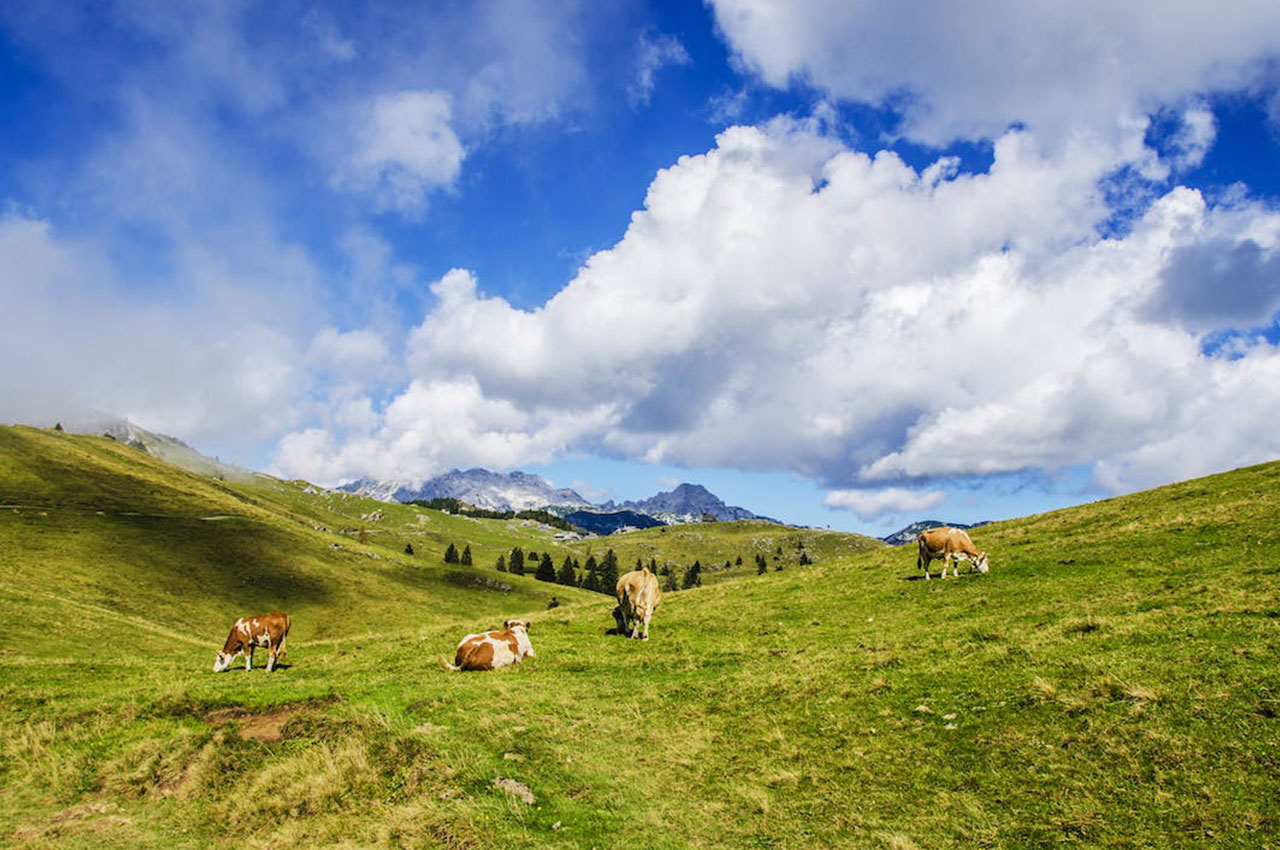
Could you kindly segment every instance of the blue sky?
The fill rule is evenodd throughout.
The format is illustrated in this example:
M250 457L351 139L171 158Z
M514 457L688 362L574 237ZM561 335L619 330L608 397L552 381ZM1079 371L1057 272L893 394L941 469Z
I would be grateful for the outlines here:
M960 522L1023 515L1280 456L1280 332L1280 11L1273 3L986 4L979 10L920 0L910 14L875 2L546 3L119 3L21 4L0 12L0 356L0 419L36 422L90 408L120 415L247 466L331 484L363 475L418 480L459 465L534 471L598 497L639 498L684 479L703 483L728 501L789 521L882 534L927 515Z

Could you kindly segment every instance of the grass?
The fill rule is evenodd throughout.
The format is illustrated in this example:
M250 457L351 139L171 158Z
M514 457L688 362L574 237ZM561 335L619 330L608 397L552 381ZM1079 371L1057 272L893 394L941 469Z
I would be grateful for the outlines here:
M310 527L354 522L378 506L285 484L225 485L179 474L127 449L21 429L0 432L0 493L42 494L48 515L0 512L0 546L16 575L2 595L7 622L21 621L0 647L0 844L34 847L622 847L1275 847L1280 829L1280 594L1275 581L1280 465L1271 464L974 531L975 542L992 553L991 574L944 581L916 581L915 551L806 540L818 563L666 596L646 644L608 636L608 599L518 578L511 593L449 585L442 566L391 564L403 538L439 542L462 532L459 518L432 514L424 525L393 505L366 547ZM268 589L214 581L183 585L160 556L173 546L204 575L230 553L284 545L293 556L259 556L311 589L290 603L299 640L280 674L207 672L230 615ZM537 659L489 675L444 674L434 665L465 630L516 613L529 616ZM208 510L272 517L253 545L189 536L207 528L238 537L227 521L137 524L111 516L155 490L148 512L188 516ZM472 530L476 548L550 547L548 533L496 523ZM143 612L120 585L146 584L164 634L136 624ZM777 547L727 526L683 531L744 538L714 545ZM676 562L695 552L687 539L664 552ZM425 574L418 585L392 577L399 570ZM61 462L70 478L39 483ZM544 611L547 589L568 601Z

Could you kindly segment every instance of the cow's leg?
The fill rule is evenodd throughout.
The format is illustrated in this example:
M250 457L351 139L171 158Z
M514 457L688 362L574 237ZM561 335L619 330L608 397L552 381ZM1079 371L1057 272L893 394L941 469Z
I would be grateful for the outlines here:
M269 673L273 671L277 661L278 655L278 644L274 646L269 644L269 658L267 664L267 672Z
M649 623L651 618L652 610L646 612L644 617L643 640L647 641L649 638Z
M245 667L246 671L251 671L253 662L253 644L250 644L244 653L245 659Z
M951 553L947 553L944 558L944 565L941 578L946 579L949 569L953 572L954 577L958 577L958 569L955 565L954 559Z
M930 580L930 567L931 559L927 558L923 558L923 566L925 578L926 580Z
M633 624L631 629L630 638L635 639L639 638L642 624L640 617L636 616L633 620Z

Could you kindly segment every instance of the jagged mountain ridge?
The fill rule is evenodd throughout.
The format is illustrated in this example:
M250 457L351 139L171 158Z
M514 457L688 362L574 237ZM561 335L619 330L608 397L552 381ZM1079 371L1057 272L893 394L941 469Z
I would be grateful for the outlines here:
M364 478L342 485L339 489L384 501L407 502L420 499L454 498L480 508L503 511L533 509L547 507L591 508L595 507L574 490L567 488L554 488L540 476L517 471L505 474L492 472L481 468L455 470L419 484L394 480L379 480Z
M701 521L706 516L713 516L720 521L759 519L777 522L741 507L728 505L701 485L685 483L646 499L593 504L570 488L555 488L540 476L517 471L506 474L475 468L465 471L455 470L422 483L364 478L339 486L341 490L385 501L407 502L420 499L455 498L478 507L494 510L520 510L541 508L564 509L604 514L631 510L667 524Z
M919 533L929 529L941 527L949 527L964 530L975 528L988 524L989 521L983 521L971 524L955 523L947 523L935 520L923 520L915 522L896 532L880 539L892 546L904 545L913 542Z
M670 491L660 492L654 496L643 500L629 500L617 505L610 501L601 506L601 510L631 509L673 523L698 521L705 515L713 516L720 521L730 521L746 519L766 519L742 507L730 506L701 485L682 483Z

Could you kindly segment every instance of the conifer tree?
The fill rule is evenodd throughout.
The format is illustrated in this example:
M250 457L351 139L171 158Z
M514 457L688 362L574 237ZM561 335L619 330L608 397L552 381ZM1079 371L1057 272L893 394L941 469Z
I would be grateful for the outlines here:
M576 581L576 576L572 560L570 556L566 556L556 580L560 584L568 586L574 586Z
M404 554L411 556L415 554L411 543L407 543L404 550Z
M807 552L802 550L799 561L799 565L808 565L813 563Z
M541 558L539 565L535 574L535 578L541 581L555 583L557 578L556 570L549 554L544 553Z
M448 564L456 564L459 560L459 555L455 545L451 542L446 550L444 557L444 562Z
M600 565L599 588L600 592L608 594L614 594L619 577L617 559L613 550L609 548Z
M634 571L641 571L643 568L643 563L641 558L637 557L634 569Z
M516 575L524 575L525 571L524 566L524 554L521 548L517 546L513 548L509 557L508 566L509 572Z
M682 588L685 589L701 586L701 572L702 568L699 561L697 559L685 572L682 582Z
M740 567L743 563L743 559L741 555L739 554L736 559L735 564Z
M755 557L757 566L757 574L763 574L767 572L768 566L765 557L761 554L757 553Z
M496 570L500 572L506 572L507 568L504 554L499 554L496 564Z
M468 543L464 549L461 556L460 563L463 565L470 566L473 564L471 551Z
M599 592L599 587L597 573L593 571L587 571L583 580L582 587L583 589L595 592Z
M674 575L668 574L663 583L662 588L663 592L673 592L677 590L677 583Z
M594 555L588 555L585 565L586 570L593 573L597 571L599 567Z

